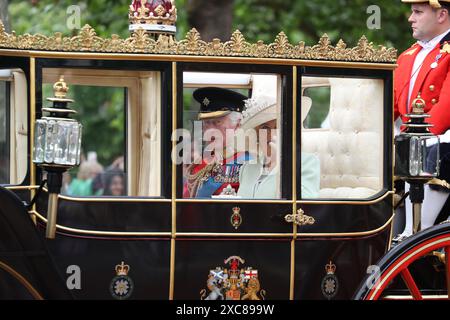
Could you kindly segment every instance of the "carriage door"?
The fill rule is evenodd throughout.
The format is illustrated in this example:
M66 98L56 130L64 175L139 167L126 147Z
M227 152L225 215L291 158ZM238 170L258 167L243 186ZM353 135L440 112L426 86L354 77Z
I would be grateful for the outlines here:
M386 251L390 233L390 224L393 214L392 199L392 133L388 129L392 122L392 71L361 69L340 69L305 67L301 69L298 85L298 102L300 106L297 119L298 127L297 144L297 184L297 208L305 220L314 219L313 223L299 227L295 249L296 254L295 299L350 299L365 275L368 267L376 262Z
M292 68L287 67L220 64L183 63L178 65L177 132L172 137L178 142L172 156L177 165L175 273L174 299L289 299L290 291L292 224L286 222L284 217L292 211ZM244 98L245 102L241 105L239 101Z
M28 169L27 154L28 142L28 93L29 61L25 58L16 58L2 57L0 64L0 185L14 185L27 184L28 180L26 176ZM29 198L24 192L24 199Z
M150 61L120 61L57 59L38 59L36 63L37 73L37 116L41 117L43 108L49 105L47 98L53 96L54 83L63 78L69 87L68 97L74 100L73 109L77 111L76 118L83 125L82 154L83 159L80 166L72 169L64 175L59 204L57 237L49 243L50 252L61 274L65 274L68 267L76 264L82 271L82 289L73 288L72 292L77 299L167 299L169 292L171 218L170 181L168 177L170 162L166 157L163 146L168 145L170 137L162 130L170 125L166 121L171 118L169 104L170 64ZM37 202L36 214L45 215L47 204L45 196ZM114 278L125 273L133 282L123 278ZM43 174L38 170L38 182Z

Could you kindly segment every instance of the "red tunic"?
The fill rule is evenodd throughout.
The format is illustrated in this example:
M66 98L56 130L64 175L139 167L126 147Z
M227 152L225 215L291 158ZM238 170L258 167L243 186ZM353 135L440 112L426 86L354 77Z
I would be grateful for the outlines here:
M426 104L425 112L429 113L432 117L426 120L435 126L430 129L433 134L442 134L450 128L450 54L446 52L441 53L441 49L445 41L450 41L450 32L444 38L426 57L418 74L410 99L410 104L416 98L419 91ZM411 74L415 59L421 48L418 44L416 44L401 54L398 59L398 65L394 75L394 105L395 119L401 115L404 122L406 119L402 117L407 113L407 108L409 89L409 85L411 78ZM437 61L437 66L433 69L432 64ZM437 60L439 54L443 55Z

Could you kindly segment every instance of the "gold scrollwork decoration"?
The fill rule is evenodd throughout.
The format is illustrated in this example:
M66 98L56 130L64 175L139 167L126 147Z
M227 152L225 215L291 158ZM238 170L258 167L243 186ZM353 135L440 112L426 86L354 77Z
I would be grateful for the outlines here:
M274 43L269 45L269 53L271 57L280 58L294 58L295 56L295 52L293 51L293 47L289 42L288 38L284 32L280 32L276 37Z
M97 35L96 30L87 24L74 37L65 37L59 31L51 36L26 34L17 36L15 32L7 33L2 22L0 20L0 49L35 50L71 52L130 53L181 55L212 56L224 56L293 59L340 61L357 62L395 63L397 58L397 50L393 48L387 48L383 46L375 47L365 36L361 37L356 47L349 48L342 39L334 47L327 33L323 35L317 44L308 47L303 41L295 45L291 44L286 34L280 31L272 44L266 44L262 41L251 43L247 41L242 33L238 29L233 33L229 41L223 42L217 38L209 42L202 40L200 33L195 29L190 30L183 40L178 41L168 36L162 35L156 40L152 39L144 29L137 29L125 40L114 34L109 38L103 38Z
M193 27L186 35L185 39L178 42L176 46L176 50L177 54L198 55L202 55L206 53L207 43L201 39L200 33Z
M3 23L0 19L0 43L2 43L5 41L7 34Z
M285 216L285 221L289 223L293 223L299 226L309 225L313 225L315 223L315 219L312 217L304 214L304 212L302 209L298 209L296 214L289 214Z
M225 43L224 46L225 51L225 55L234 56L246 56L249 54L250 50L250 43L247 42L245 38L239 30L237 30L232 34L231 39L231 40Z

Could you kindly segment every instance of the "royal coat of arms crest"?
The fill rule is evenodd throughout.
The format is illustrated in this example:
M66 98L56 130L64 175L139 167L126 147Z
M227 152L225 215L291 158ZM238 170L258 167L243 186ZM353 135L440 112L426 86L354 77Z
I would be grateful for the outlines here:
M258 270L251 267L242 268L241 265L245 264L245 260L238 256L232 256L224 260L225 265L229 265L229 268L223 267L217 267L209 272L207 283L209 294L205 288L200 293L202 300L265 300L266 291L261 288L259 279Z

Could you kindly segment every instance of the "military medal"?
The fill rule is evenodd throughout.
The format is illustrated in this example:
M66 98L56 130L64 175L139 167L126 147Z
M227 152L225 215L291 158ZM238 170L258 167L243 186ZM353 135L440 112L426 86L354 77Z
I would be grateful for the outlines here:
M437 55L434 62L431 64L431 68L433 69L437 68L439 59L443 56L442 55L441 53Z
M120 265L116 265L115 269L116 271L116 276L112 280L110 284L110 293L115 299L122 300L128 299L132 293L134 288L134 284L132 280L128 275L130 269L130 265L125 265L123 260Z

